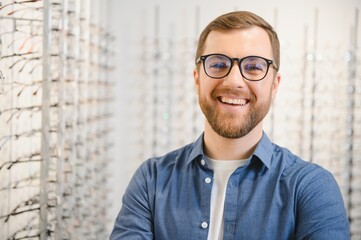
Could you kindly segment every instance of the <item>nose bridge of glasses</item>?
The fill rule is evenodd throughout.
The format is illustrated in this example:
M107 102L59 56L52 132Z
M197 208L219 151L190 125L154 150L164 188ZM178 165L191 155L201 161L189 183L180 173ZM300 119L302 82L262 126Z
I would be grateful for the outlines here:
M239 79L246 80L242 72L241 62L244 60L241 58L229 58L230 62L231 60L229 71L227 75L226 76L232 75L234 76L228 79L234 79L232 80ZM237 71L235 72L236 76L235 77L232 73L232 71ZM237 68L234 70L235 66ZM236 65L235 63L236 61Z
M229 58L231 62L229 72L230 73L235 66L238 66L238 70L239 72L242 76L243 77L241 66L241 63L243 59L241 58ZM233 64L236 62L237 62L237 64Z

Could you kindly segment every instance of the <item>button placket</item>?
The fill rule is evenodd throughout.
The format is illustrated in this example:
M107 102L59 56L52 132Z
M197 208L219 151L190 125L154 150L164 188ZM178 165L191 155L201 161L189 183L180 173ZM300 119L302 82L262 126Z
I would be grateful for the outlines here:
M202 206L201 213L201 217L198 224L199 228L205 231L202 231L202 237L204 233L205 239L206 239L207 229L209 229L210 209L209 210L210 205L210 201L211 195L213 176L212 178L212 172L206 168L202 168L200 172L200 178L198 179L200 186L202 194L201 195L201 208ZM201 166L202 162L202 159L200 159L199 163ZM207 166L207 162L204 158L205 164L204 166Z

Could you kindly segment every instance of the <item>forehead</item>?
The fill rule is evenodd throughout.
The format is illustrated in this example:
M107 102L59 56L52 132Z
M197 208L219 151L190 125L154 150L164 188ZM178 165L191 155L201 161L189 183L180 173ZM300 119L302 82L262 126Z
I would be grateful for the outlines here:
M242 29L237 29L229 31L211 31L208 36L205 42L204 55L214 53L221 53L227 55L231 57L243 57L251 55L256 55L272 59L272 49L270 39L268 33L263 29L259 27L255 26L250 28Z

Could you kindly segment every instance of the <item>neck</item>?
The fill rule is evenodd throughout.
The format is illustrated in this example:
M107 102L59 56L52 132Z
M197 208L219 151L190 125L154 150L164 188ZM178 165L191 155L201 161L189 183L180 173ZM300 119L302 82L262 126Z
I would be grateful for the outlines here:
M204 148L205 154L209 157L213 159L232 160L236 160L249 158L254 151L258 142L259 142L262 136L262 121L251 131L246 135L240 138L235 139L222 137L214 131L206 120L204 135Z

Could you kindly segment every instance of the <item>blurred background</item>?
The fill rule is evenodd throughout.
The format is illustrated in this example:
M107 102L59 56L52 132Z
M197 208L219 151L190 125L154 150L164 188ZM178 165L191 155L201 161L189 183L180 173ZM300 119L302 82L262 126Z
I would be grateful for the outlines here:
M134 171L143 161L153 156L158 156L194 141L203 131L203 115L199 109L193 83L194 54L198 37L203 28L216 17L229 11L240 10L252 11L270 22L278 32L281 43L281 84L277 97L265 122L265 131L275 143L288 148L307 161L315 162L333 173L341 189L351 224L352 239L361 239L361 22L360 18L361 0L312 0L298 1L276 0L243 1L187 0L182 1L150 0L125 1L121 0L29 0L1 0L0 12L0 239L107 239L121 205L121 198Z

